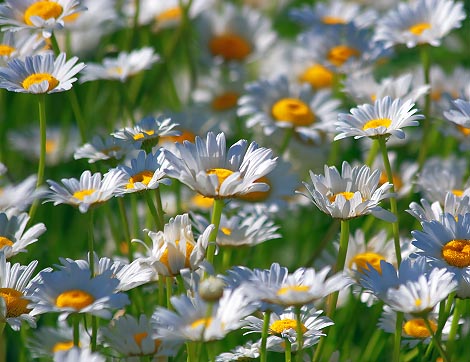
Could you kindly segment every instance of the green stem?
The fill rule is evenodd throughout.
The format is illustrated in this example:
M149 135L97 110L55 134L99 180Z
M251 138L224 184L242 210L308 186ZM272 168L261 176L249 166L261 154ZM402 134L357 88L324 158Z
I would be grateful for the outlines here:
M92 279L95 275L94 252L94 228L93 221L94 211L91 207L88 212L88 240L89 258L90 272Z
M159 230L163 230L163 226L160 220L157 210L149 192L148 191L144 191L145 196L149 210L153 218L157 228L157 232Z
M74 88L72 88L68 93L68 95L71 107L72 107L72 111L76 119L82 143L85 143L87 139L87 124L85 119L82 113L80 105Z
M80 335L79 331L80 321L80 315L77 313L76 313L72 315L73 333L73 345L77 347L81 346L80 345Z
M222 251L222 271L223 271L227 270L230 266L231 264L231 260L233 248L229 246L222 248L221 253Z
M155 199L156 203L157 213L159 220L160 225L162 225L161 231L162 230L163 230L165 222L164 221L164 211L162 206L162 202L160 188L159 186L156 190L155 188Z
M371 167L373 162L375 159L379 150L379 146L376 142L372 142L367 159L366 158L365 165L368 165L366 166Z
M284 138L278 152L279 156L282 157L287 149L291 139L294 133L294 127L289 127L291 128L286 128L285 131Z
M97 317L93 315L91 317L92 332L91 335L91 351L93 352L97 350L97 331L98 333Z
M292 360L291 345L290 341L286 338L284 339L285 345L285 362L291 362Z
M397 202L396 197L390 197L390 205L391 211L396 217L396 221L392 223L392 228L394 240L394 244L396 257L398 267L401 263L401 250L399 232L399 222ZM388 182L392 184L391 192L395 192L393 181L393 175L390 163L386 146L386 141L385 137L378 137L377 139L383 158L384 167L387 175Z
M133 260L132 244L129 224L126 211L123 197L118 197L118 202L121 219L121 223L123 228L124 234L124 236L126 240L128 248L128 260L130 264Z
M428 140L431 129L431 89L425 96L424 114L423 127L422 139L420 144L420 148L418 158L418 162L420 169L424 163L427 154L428 148ZM430 71L431 66L429 52L429 47L423 44L420 49L421 60L424 74L424 83L431 86Z
M267 349L266 351L268 332L269 331L270 319L271 311L268 310L264 312L263 326L261 338L260 355L260 362L267 362Z
M301 307L297 307L295 308L296 318L296 325L297 345L296 358L296 362L302 362L303 360L303 335L301 317Z
M198 361L196 357L196 348L197 346L195 342L188 341L187 343L186 341L187 357L187 362L196 362Z
M447 342L447 347L450 355L452 352L457 334L459 324L459 320L461 315L462 304L462 300L455 298L455 303L452 320Z
M400 362L401 343L401 339L403 324L403 320L404 316L403 312L397 312L396 315L396 321L394 339L393 361L394 362Z
M165 300L165 277L160 275L158 277L158 305L160 306L164 306Z
M207 250L207 261L213 265L213 261L216 248L216 239L218 234L220 222L224 205L224 199L214 199L211 222L215 227L211 233L209 237L209 244Z
M166 295L167 309L171 310L173 309L172 306L171 302L173 283L173 278L171 277L165 277L166 289Z
M439 339L437 339L431 326L429 320L426 315L426 317L424 319L425 325L433 339L438 350L444 362L448 362L450 361L448 356L443 348L441 343L440 343Z

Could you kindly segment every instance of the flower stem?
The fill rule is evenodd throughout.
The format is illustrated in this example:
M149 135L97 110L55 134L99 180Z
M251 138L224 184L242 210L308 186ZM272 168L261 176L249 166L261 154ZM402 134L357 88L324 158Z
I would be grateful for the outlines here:
M73 333L73 345L77 347L79 347L80 343L79 324L80 326L80 315L77 313L76 313L72 315Z
M149 193L150 192L145 191L145 196L150 213L151 213L157 228L157 231L163 230L163 226L160 220L157 210L151 197Z
M157 212L160 224L161 226L162 224L162 230L165 223L164 220L164 213L162 205L162 201L161 196L160 187L159 187L155 189L155 197Z
M396 321L394 339L393 361L396 362L400 362L401 343L401 339L403 324L403 320L404 316L403 312L397 312L396 315Z
M88 214L88 240L89 258L90 274L92 278L95 276L95 272L94 253L94 229L93 222L94 210L90 208Z
M290 127L285 129L285 133L283 141L279 149L278 155L282 157L286 150L294 133L294 127Z
M437 339L431 326L429 320L426 315L426 317L424 319L425 325L433 339L438 350L444 362L449 362L450 360L442 346L442 345L438 339Z
M284 339L285 345L285 362L290 362L292 361L291 350L291 345L290 341L286 338Z
M269 326L271 311L268 310L264 312L263 327L261 336L260 357L260 362L267 362L267 353L266 349Z
M126 212L124 201L122 197L118 197L118 202L121 219L121 221L124 233L124 236L127 242L128 250L128 260L130 264L133 260L132 243L131 239L129 224Z
M298 362L302 362L303 351L303 335L301 317L301 308L297 306L295 309L296 319L296 328L297 342L296 361Z
M425 103L423 112L424 116L422 138L418 158L418 163L420 168L421 168L425 160L428 150L429 136L431 129L431 121L430 117L431 109L431 89L425 96ZM424 83L430 85L431 83L430 75L430 71L431 63L430 65L429 47L423 44L420 49L421 55L421 59L424 75Z
M171 277L165 277L166 287L166 295L167 309L171 310L173 309L172 306L171 302L173 283L173 278Z
M455 303L452 320L450 329L447 341L447 346L449 353L450 354L451 354L453 349L455 340L457 333L459 324L459 320L461 315L461 310L462 304L460 299L456 298L455 299Z
M392 226L394 241L395 252L398 266L401 264L401 250L399 232L399 221L398 214L397 201L395 196L390 198L390 205L391 211L396 217L396 221L392 223ZM395 192L393 181L393 176L386 146L386 139L383 137L378 137L377 140L379 144L383 158L384 167L387 175L388 182L392 184L391 192Z
M211 233L209 237L209 244L207 250L207 261L213 265L213 261L216 247L216 239L218 234L220 222L224 205L224 199L214 199L212 214L211 218L211 222L215 227Z

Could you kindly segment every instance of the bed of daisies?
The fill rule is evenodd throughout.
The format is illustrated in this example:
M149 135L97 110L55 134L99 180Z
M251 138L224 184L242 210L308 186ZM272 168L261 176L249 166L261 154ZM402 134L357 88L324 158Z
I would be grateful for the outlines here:
M470 286L470 93L470 4L454 0L310 0L5 0L0 3L0 327L0 361L100 362L105 361L205 362L244 361L352 361L465 361L469 356Z

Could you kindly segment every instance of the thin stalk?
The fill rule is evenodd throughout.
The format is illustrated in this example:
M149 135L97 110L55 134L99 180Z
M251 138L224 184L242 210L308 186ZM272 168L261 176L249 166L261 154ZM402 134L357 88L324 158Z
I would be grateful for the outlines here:
M291 128L286 128L285 131L284 138L278 152L279 156L282 157L287 149L291 139L294 133L294 127L289 127Z
M164 213L165 215L162 205L162 201L161 196L160 187L159 187L155 189L155 201L156 205L157 213L159 220L160 225L162 225L162 230L165 223L164 220Z
M133 260L132 244L129 224L125 207L124 200L122 197L118 197L118 202L121 220L121 223L123 228L124 236L126 240L128 248L128 260L130 264Z
M97 331L98 333L97 317L93 315L91 317L91 325L92 329L91 338L91 351L93 352L97 350Z
M223 271L227 270L230 266L231 264L231 260L233 248L229 246L222 248L222 269Z
M73 345L77 347L81 346L80 345L80 336L79 332L80 320L80 315L77 313L76 313L72 315L73 333Z
M424 117L423 124L423 130L419 153L418 158L418 162L420 169L425 161L428 150L428 143L431 130L431 89L425 96L425 102L423 114L425 118ZM430 74L430 70L431 66L429 52L429 47L425 45L421 45L420 52L422 65L424 76L424 83L430 85L431 83Z
M160 275L158 277L158 305L160 306L164 306L165 300L165 277Z
M399 221L397 203L396 197L390 197L390 205L391 211L396 217L396 221L392 223L392 228L394 240L394 244L396 257L398 267L401 263L401 250L399 232ZM395 188L393 182L393 176L386 146L386 139L383 137L378 137L377 139L383 158L384 167L387 175L388 182L392 184L391 192L395 193Z
M68 93L68 95L73 114L74 114L79 130L82 143L85 143L87 139L87 123L82 113L78 99L78 98L74 89L73 87Z
M197 346L195 342L188 341L187 343L186 341L187 357L187 362L197 362L198 360L196 357L196 348Z
M292 360L291 344L289 340L286 338L284 339L285 345L285 362L291 362Z
M404 316L403 312L397 312L396 315L396 321L394 339L393 360L393 362L400 362L401 343L401 339L403 324L403 320Z
M296 358L296 362L302 362L303 360L303 335L301 317L301 310L300 306L295 308L296 320L296 325L297 345Z
M213 265L213 261L216 247L216 240L219 229L220 221L224 205L224 199L214 199L212 214L211 218L211 222L215 227L211 233L209 237L209 244L207 250L207 261Z
M429 320L426 315L426 317L424 319L425 324L432 338L435 342L435 344L444 362L449 362L450 360L447 354L443 348L441 343L440 343L439 339L435 338L435 334L430 324Z
M462 302L459 298L455 299L455 303L452 320L450 329L447 341L447 347L450 355L452 352L454 345L458 329L460 316L461 316Z
M94 252L94 230L93 221L94 211L91 207L88 212L88 242L89 260L91 278L95 276Z
M166 289L166 295L167 309L171 310L173 309L172 306L171 302L173 283L173 278L171 277L165 277Z
M145 196L149 210L153 218L157 228L157 230L163 230L163 225L160 220L157 210L151 196L148 191L144 191Z
M261 336L260 357L260 362L267 362L267 349L266 351L268 333L269 331L270 319L271 311L268 310L264 312L263 327Z
M368 154L365 164L366 165L369 167L371 167L373 162L375 159L379 150L379 146L376 142L372 142L371 147Z

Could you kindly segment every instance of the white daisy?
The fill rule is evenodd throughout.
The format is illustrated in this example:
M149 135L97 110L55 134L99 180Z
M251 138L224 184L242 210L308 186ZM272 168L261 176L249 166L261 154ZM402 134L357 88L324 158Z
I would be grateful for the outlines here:
M31 175L20 182L15 184L9 183L0 185L0 211L4 211L9 210L10 213L19 213L26 210L33 202L36 199L43 196L44 190L40 189L36 189L37 175Z
M43 234L46 230L45 224L41 223L36 224L25 230L30 219L27 213L22 213L16 216L14 215L9 215L4 212L0 212L0 249L7 259L21 252L26 252L26 247L31 244L36 242L39 236Z
M105 362L106 358L98 353L90 351L92 350L85 348L72 347L71 349L63 351L59 351L54 354L53 361L56 362Z
M465 128L470 128L470 102L462 99L457 99L452 101L452 105L456 108L444 112L445 118L451 122L455 123L455 124Z
M242 346L238 346L233 349L229 352L225 352L220 354L221 355L216 356L216 362L223 362L244 361L248 359L249 362L251 359L255 360L260 357L260 341L255 342L249 341Z
M247 140L240 140L227 150L225 136L222 132L216 136L212 132L208 132L206 140L196 137L195 144L186 141L182 144L174 144L178 152L176 154L164 149L165 158L169 165L165 171L169 177L174 177L202 195L216 199L223 198L232 198L251 193L267 191L269 187L265 182L257 182L275 167L277 158L273 158L271 150L257 145L254 141L247 148Z
M431 204L425 199L420 199L421 205L416 202L411 202L407 211L420 222L436 220L437 221L442 221L443 215L449 213L458 219L458 215L463 215L470 212L470 196L459 197L451 192L448 192L445 197L443 208L438 200Z
M63 203L79 207L80 212L84 213L88 211L89 207L95 206L108 200L112 197L118 194L127 182L127 178L123 171L117 170L113 170L105 174L102 179L100 172L93 174L87 170L82 173L79 180L73 178L61 180L63 186L51 180L46 180L51 189L46 196L46 202L52 202L56 205Z
M44 51L45 44L45 40L27 31L11 32L13 31L5 31L0 36L0 66L6 66L8 61L14 58L18 58L23 59L28 56Z
M89 163L94 163L101 160L120 160L134 148L127 142L125 140L119 139L110 135L109 136L101 137L96 135L90 142L85 144L77 149L74 154L74 158L77 159L87 158Z
M64 26L64 21L66 17L80 12L86 10L80 0L7 0L4 4L0 5L0 25L2 25L2 30L10 30L17 31L22 29L41 30L43 38L49 38L54 30L62 29Z
M391 47L397 44L405 44L410 48L420 44L429 44L433 46L439 46L443 37L449 33L453 29L460 27L462 20L466 17L462 1L455 2L451 0L417 0L409 3L403 2L398 3L397 7L386 14L377 25L375 32L374 39L378 41L384 41L387 47Z
M392 196L388 191L393 185L387 182L378 187L380 176L380 171L376 170L372 172L370 168L364 165L360 167L358 166L352 167L345 160L342 165L341 175L335 166L329 167L324 165L325 175L317 175L310 171L310 176L312 181L312 185L304 182L305 187L307 188L308 194L300 193L305 196L323 212L333 217L345 220L358 217L363 215L370 214L387 221L393 222L396 218L393 214L379 206L379 202Z
M103 58L103 64L88 63L80 78L81 83L100 79L117 80L124 82L130 77L143 71L151 68L160 58L158 54L154 53L154 48L146 47L138 50L134 50L129 53L125 52L120 52L116 58Z
M16 59L9 61L7 67L0 67L0 88L4 88L10 91L24 93L35 93L33 94L62 92L71 89L72 83L76 81L75 75L85 67L84 63L77 63L78 57L73 57L67 61L65 53L60 53L56 59L52 53L46 53L25 57L24 60Z

